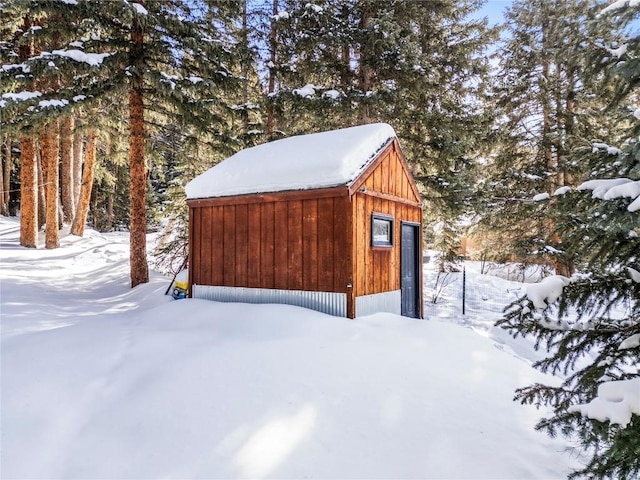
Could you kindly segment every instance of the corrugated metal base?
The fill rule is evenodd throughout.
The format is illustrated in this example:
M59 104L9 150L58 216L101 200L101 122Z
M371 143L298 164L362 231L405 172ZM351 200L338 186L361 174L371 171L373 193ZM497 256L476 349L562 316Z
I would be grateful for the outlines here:
M293 290L261 289L256 288L213 286L194 285L191 292L194 298L225 302L263 303L285 304L303 307L336 316L346 317L346 293L301 291Z
M363 316L381 312L387 312L401 315L401 293L400 289L395 291L385 292L377 294L373 294L364 296L356 297L355 302L356 312L356 316Z

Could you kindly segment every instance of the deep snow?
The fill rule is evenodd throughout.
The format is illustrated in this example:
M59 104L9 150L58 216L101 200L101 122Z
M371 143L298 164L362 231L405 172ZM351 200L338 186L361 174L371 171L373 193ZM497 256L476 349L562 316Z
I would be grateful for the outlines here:
M510 343L490 333L435 319L421 321L385 314L347 320L291 306L226 304L197 300L172 300L163 294L170 280L154 272L149 284L130 289L128 275L128 236L122 233L101 234L88 230L85 238L63 237L60 250L19 248L17 220L0 217L0 273L2 328L1 358L2 478L519 478L563 478L577 463L577 456L563 451L567 444L534 431L533 425L543 412L512 402L514 389L540 380L555 381L531 369L528 361L511 353L519 347L527 358L529 346ZM482 312L475 311L475 325L482 325Z

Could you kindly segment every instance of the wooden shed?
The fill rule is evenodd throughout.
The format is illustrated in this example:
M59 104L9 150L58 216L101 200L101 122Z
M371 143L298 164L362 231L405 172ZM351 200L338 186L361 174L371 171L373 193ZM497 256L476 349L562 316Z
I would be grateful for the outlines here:
M189 211L189 282L191 297L222 301L293 304L348 318L380 312L390 312L422 319L422 202L392 127L386 124L373 124L279 140L241 151L196 178L186 186Z

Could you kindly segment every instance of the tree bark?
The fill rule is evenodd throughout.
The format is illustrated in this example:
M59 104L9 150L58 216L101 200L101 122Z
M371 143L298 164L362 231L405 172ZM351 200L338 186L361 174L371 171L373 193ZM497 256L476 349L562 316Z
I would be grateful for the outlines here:
M36 150L37 162L38 199L37 208L37 227L39 231L46 223L46 192L47 174L46 163L42 157L41 146L38 142Z
M84 231L91 198L91 193L93 181L93 175L96 153L96 133L95 129L91 128L88 133L85 161L82 176L79 199L72 225L71 234L79 236L83 236Z
M0 165L0 215L8 216L8 201L5 200L5 183L4 178L6 177L5 172L4 166L10 163L11 158L10 155L10 151L5 151L5 156L4 161L2 165ZM5 142L9 142L9 137L7 134L5 137Z
M73 143L73 155L72 178L72 189L74 208L74 218L79 205L81 189L82 179L83 148L83 139L82 134L76 131L74 134ZM73 125L77 128L79 122L76 120Z
M72 176L73 170L73 134L74 122L73 117L67 116L61 121L60 138L60 190L63 215L63 221L66 223L71 223L74 216L74 201Z
M59 120L56 119L49 122L41 136L42 161L46 166L46 212L45 248L49 249L59 248L59 225L58 221L59 187L59 143L60 139L59 128Z
M20 141L21 145L21 162L20 179L21 183L20 208L20 245L27 247L36 248L38 238L37 207L37 195L38 191L36 149L35 140L30 137L23 136Z
M131 63L133 67L129 95L130 132L129 145L130 195L130 272L132 288L138 285L149 281L148 267L146 255L146 169L144 151L144 118L143 85L144 59L143 45L144 37L142 25L138 19L134 17L131 33L132 46L131 51Z
M11 189L10 185L12 165L12 140L9 134L6 135L5 155L4 176L3 180L4 200L4 204L6 205L9 215L11 210L10 206L11 200Z
M360 71L360 88L365 96L364 104L361 106L360 115L360 121L365 124L372 123L372 120L368 103L366 100L366 94L371 89L373 78L373 70L368 63L368 57L371 53L366 50L372 46L365 42L361 46L359 63ZM367 2L363 2L363 9L360 28L364 30L368 29L373 15L372 9L374 5Z
M267 109L267 113L266 132L268 141L272 139L275 126L275 109L272 97L275 91L275 75L274 70L276 62L276 37L275 20L271 19L271 27L269 35L270 61L271 68L269 68L268 88ZM278 14L278 0L273 0L273 9L272 11L274 16Z

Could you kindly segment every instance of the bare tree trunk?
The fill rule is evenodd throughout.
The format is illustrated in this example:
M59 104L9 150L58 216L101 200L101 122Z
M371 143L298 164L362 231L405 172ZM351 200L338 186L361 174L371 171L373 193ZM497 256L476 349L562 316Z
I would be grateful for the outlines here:
M22 136L21 139L21 164L20 177L21 185L20 208L20 246L36 248L38 236L37 211L38 209L37 202L37 194L38 190L37 173L36 146L34 138Z
M10 185L12 165L12 139L9 134L6 135L5 154L5 160L3 182L3 186L4 196L3 201L7 208L7 213L11 214L10 210L11 198L11 189Z
M46 162L42 159L41 146L38 142L36 151L37 159L37 169L38 191L37 217L38 223L38 231L46 224L46 185L47 181Z
M243 78L242 89L242 99L244 107L241 111L242 115L243 134L247 134L249 127L249 112L247 107L248 101L248 75L249 69L248 46L248 32L247 9L247 0L243 0L242 27L242 56L241 74Z
M133 287L149 281L148 267L146 255L146 169L144 151L144 113L142 72L144 67L143 60L143 49L144 35L142 26L138 19L134 17L131 33L132 46L130 54L131 58L131 63L134 67L129 94L130 131L129 146L130 192L130 263L131 285Z
M2 201L7 210L7 214L10 214L9 209L10 202L11 198L10 191L10 181L12 166L12 140L9 134L6 135L5 152L5 159L3 179L3 199Z
M373 70L368 63L367 57L370 53L366 50L372 46L363 43L360 52L360 88L365 96L365 100L364 104L361 108L360 115L360 121L365 124L372 123L372 120L370 110L366 100L366 95L371 89L373 77ZM361 23L362 30L367 30L373 16L372 8L374 8L373 4L368 2L364 2Z
M108 195L107 204L106 219L105 230L109 232L113 231L114 215L114 208L113 210L114 205L115 189L115 183Z
M58 221L59 187L59 142L60 138L59 129L59 120L55 119L50 122L41 136L42 160L46 167L47 176L46 201L46 217L45 248L50 249L59 248L59 225Z
M266 128L267 139L271 140L273 136L275 121L274 103L272 97L275 91L275 75L274 70L276 62L276 40L275 20L271 19L271 27L269 36L270 58L270 65L268 83L267 119ZM272 11L274 16L278 14L278 0L273 0L273 9Z
M9 164L11 160L10 153L5 150L6 154L2 165L0 165L0 215L8 216L8 203L5 199L5 183L4 179L6 175L4 174L5 170L4 165ZM9 137L7 134L5 137L5 142L9 142Z
M80 197L72 225L71 234L79 236L83 236L91 198L91 193L93 181L93 175L96 153L96 132L93 128L89 130L84 167L82 174L82 180L80 189Z
M75 131L73 142L73 146L72 189L74 208L74 219L75 217L75 213L78 208L80 198L82 178L83 148L83 138L81 133ZM76 121L74 126L78 127L78 122Z
M74 216L73 183L72 179L73 161L73 136L74 120L72 116L67 116L61 121L60 142L60 186L63 221L66 223L71 223Z

